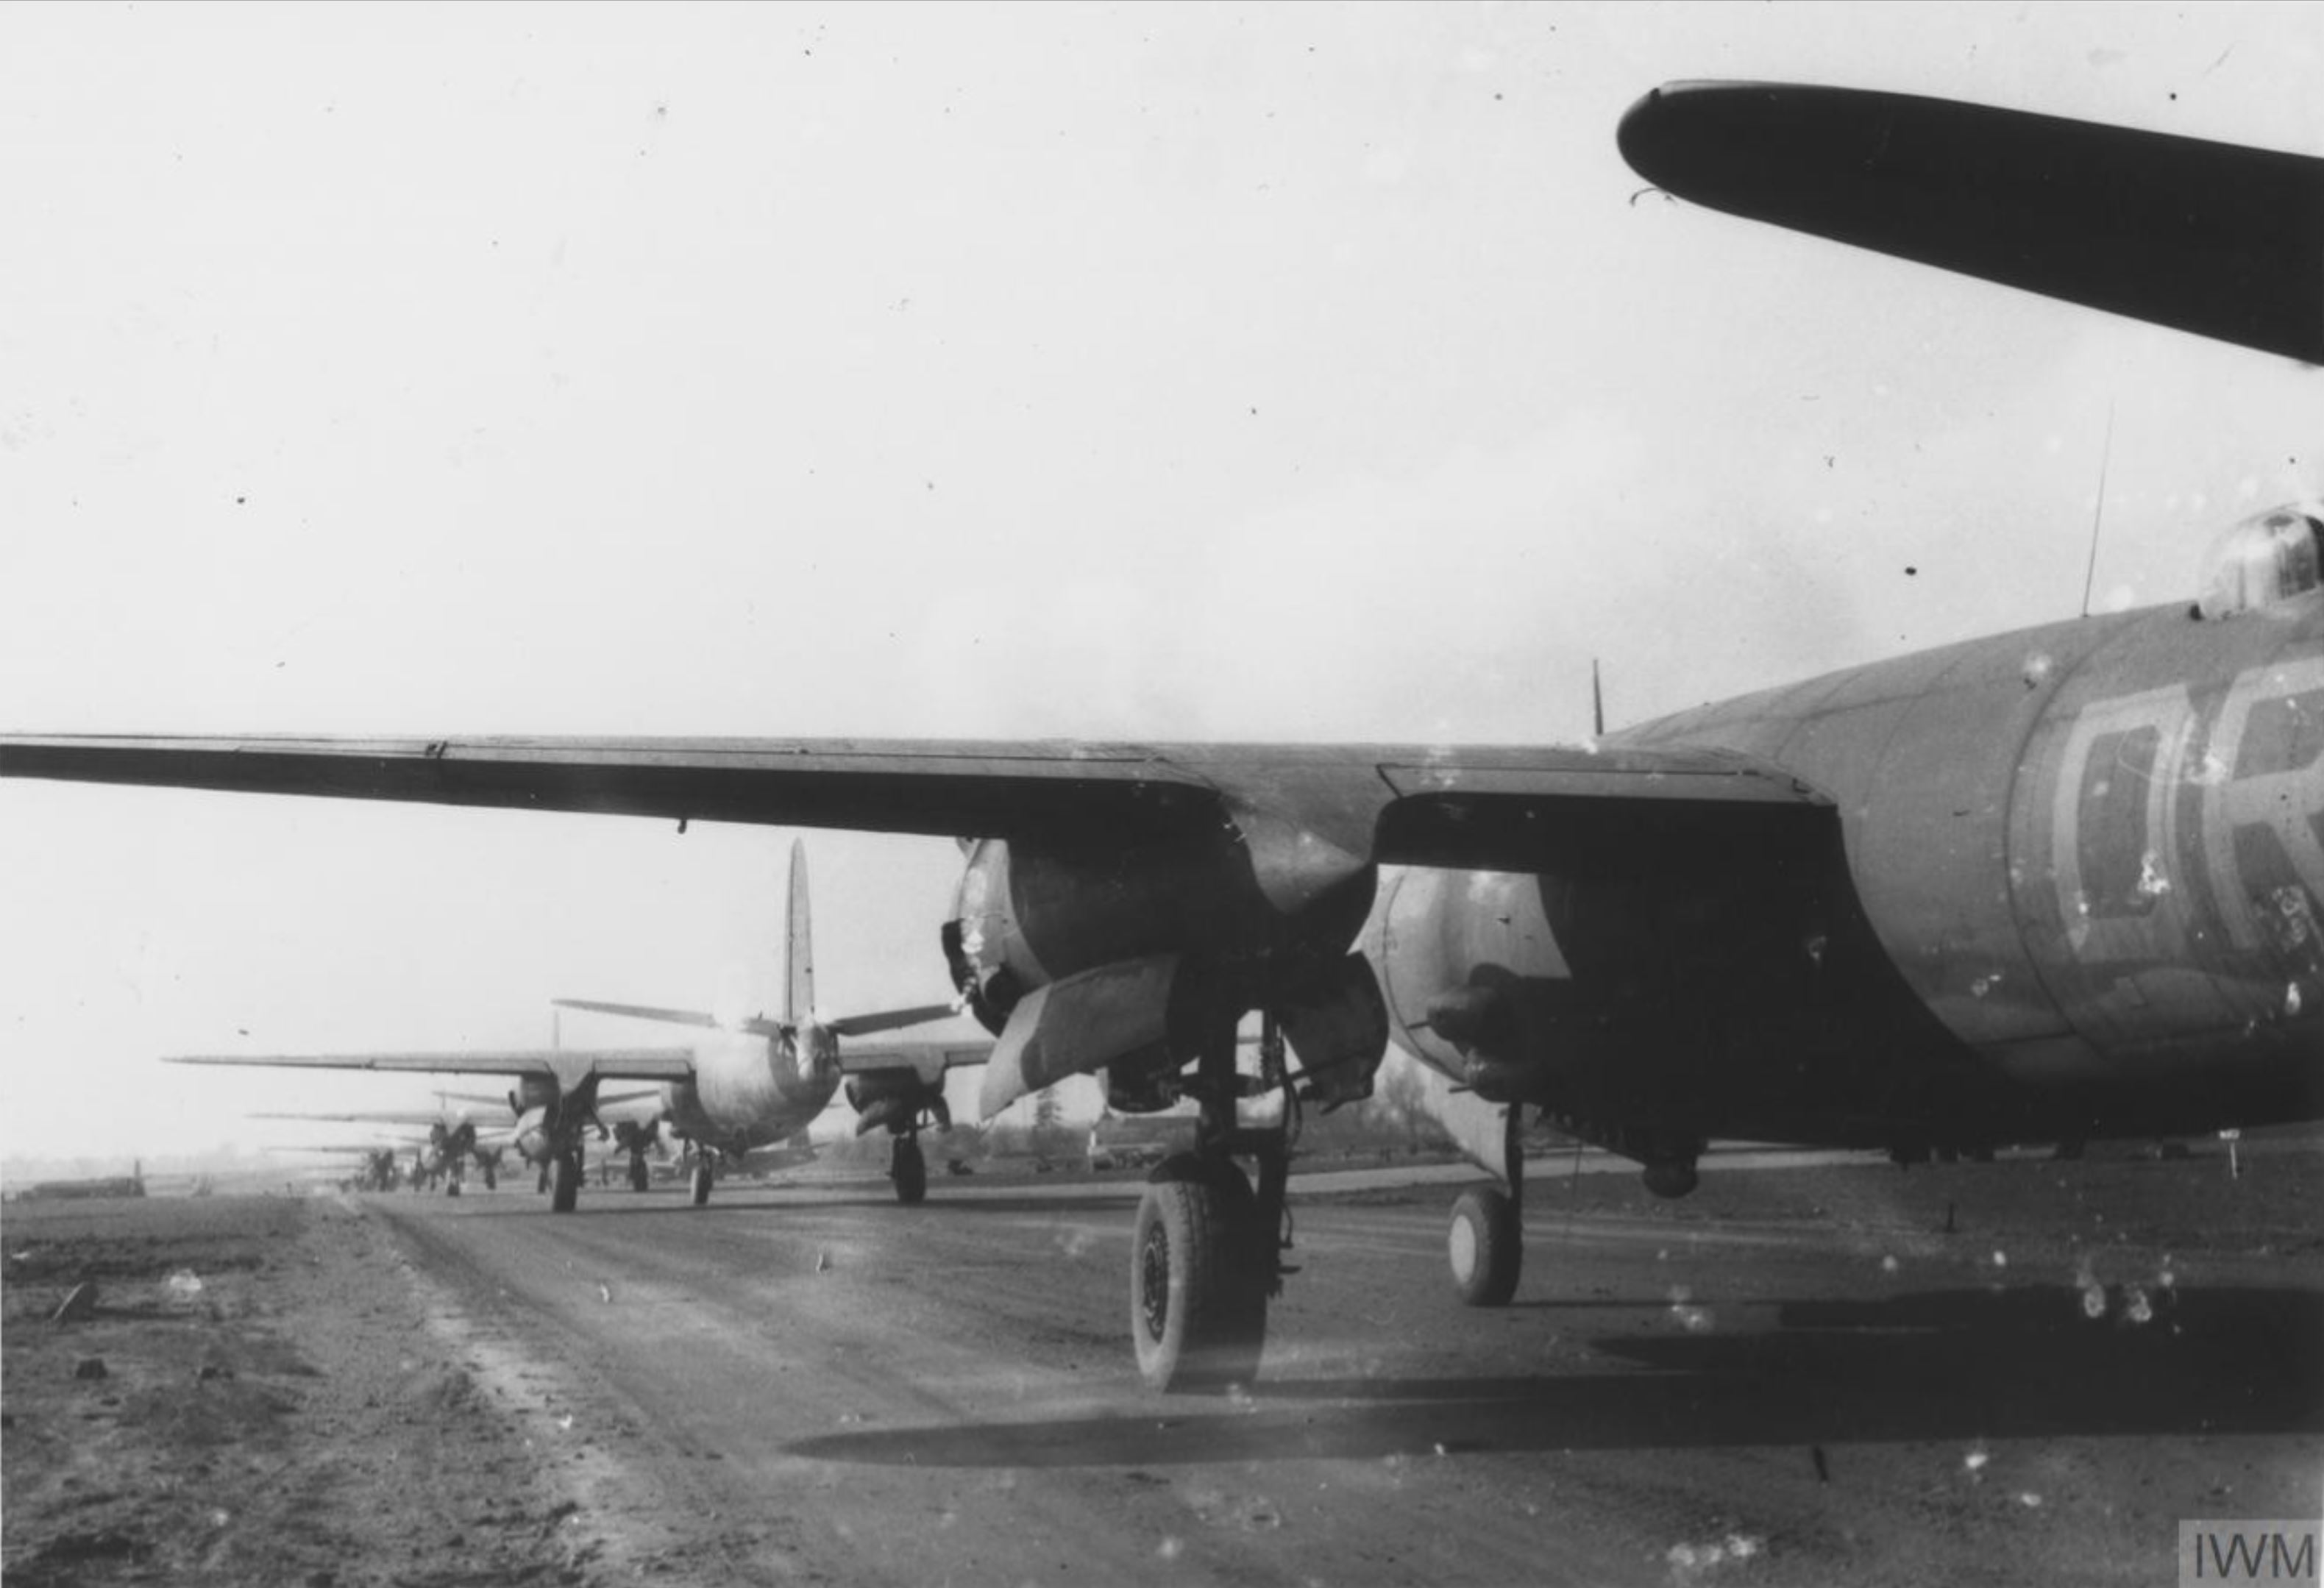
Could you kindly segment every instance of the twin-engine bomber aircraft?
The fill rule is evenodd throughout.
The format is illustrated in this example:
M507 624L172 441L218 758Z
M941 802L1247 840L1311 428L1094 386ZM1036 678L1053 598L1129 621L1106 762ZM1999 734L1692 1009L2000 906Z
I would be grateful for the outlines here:
M503 1153L514 1134L505 1124L480 1127L478 1118L468 1109L454 1109L447 1105L437 1110L386 1110L337 1112L259 1112L248 1117L258 1119L384 1125L419 1134L394 1137L413 1150L411 1175L416 1188L429 1188L441 1180L449 1197L462 1194L466 1167L473 1161L487 1189L496 1189Z
M599 1086L607 1080L660 1082L661 1107L650 1121L621 1121L620 1147L630 1153L632 1189L645 1189L645 1153L659 1130L689 1144L695 1152L690 1190L697 1207L711 1197L715 1154L734 1159L788 1142L825 1110L844 1079L849 1100L859 1115L858 1134L884 1126L893 1138L890 1173L899 1200L913 1205L924 1200L927 1176L917 1134L927 1122L949 1124L944 1082L948 1069L984 1061L988 1043L889 1041L843 1051L842 1041L925 1023L956 1013L952 1004L922 1005L825 1021L816 1017L808 886L803 846L795 840L790 858L783 1011L776 1017L756 1016L726 1026L711 1014L562 999L560 1005L707 1028L715 1033L696 1050L526 1050L474 1052L183 1057L172 1063L497 1075L516 1079L509 1097L518 1150L553 1174L552 1209L567 1213L578 1204L586 1134L606 1137Z
M1711 1136L1887 1149L1907 1159L1941 1148L2254 1125L2324 1114L2324 513L2304 505L2259 516L2229 537L2200 601L2050 625L1829 675L1560 748L725 740L15 738L0 740L0 775L956 835L973 841L941 944L955 986L999 1041L984 1080L984 1112L1069 1074L1098 1071L1118 1111L1198 1100L1194 1146L1153 1171L1132 1247L1131 1327L1143 1375L1158 1388L1250 1378L1276 1291L1295 1106L1250 1125L1237 1105L1259 1091L1326 1104L1364 1095L1392 1037L1437 1069L1455 1132L1509 1189L1464 1197L1452 1229L1455 1280L1471 1302L1506 1300L1518 1277L1518 1106L1642 1163L1653 1190L1683 1195ZM1652 95L1625 120L1623 148L1666 191L2312 362L2324 344L2324 161L1962 106L1826 90L1693 86ZM1265 1032L1256 1079L1238 1073L1236 1025L1256 1009Z

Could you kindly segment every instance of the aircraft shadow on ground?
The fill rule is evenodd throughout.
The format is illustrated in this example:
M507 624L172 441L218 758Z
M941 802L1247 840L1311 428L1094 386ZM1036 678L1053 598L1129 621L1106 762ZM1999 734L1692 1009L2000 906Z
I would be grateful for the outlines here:
M2006 1291L1942 1291L1871 1302L1804 1301L1782 1304L1773 1325L1721 1332L1640 1332L1596 1339L1599 1353L1634 1364L1622 1372L1529 1376L1261 1380L1247 1400L1168 1397L1086 1418L869 1430L807 1438L786 1446L795 1455L864 1464L1038 1468L1310 1459L1365 1460L1478 1453L2032 1438L2324 1433L2324 1294L2256 1288L2166 1293L2145 1323L2083 1315L2080 1292L2061 1286Z

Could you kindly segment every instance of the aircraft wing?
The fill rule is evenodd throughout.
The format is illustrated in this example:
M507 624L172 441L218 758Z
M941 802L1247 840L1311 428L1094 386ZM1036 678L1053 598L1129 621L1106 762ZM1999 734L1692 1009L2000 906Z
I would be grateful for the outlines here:
M840 1051L839 1064L844 1074L867 1074L910 1069L927 1084L938 1084L948 1069L987 1062L995 1043L991 1039L964 1038L953 1041L889 1042L875 1043L851 1043Z
M669 1082L693 1079L693 1054L684 1049L529 1050L277 1055L202 1055L170 1057L164 1062L199 1065L437 1073L484 1074L557 1079L567 1090L588 1077L622 1080Z
M1724 751L1584 745L1541 748L1347 745L1120 746L1070 742L739 739L146 738L0 735L0 776L610 813L1119 846L1259 820L1283 822L1358 859L1492 869L1526 869L1604 858L1614 845L1637 857L1759 843L1828 802L1779 769Z
M384 1110L367 1112L255 1112L245 1115L251 1119L370 1124L421 1127L451 1123L440 1113ZM504 1114L506 1106L504 1098L500 1105Z
M1626 114L1618 135L1622 154L1638 173L1668 193L1712 208L2311 363L2324 363L2324 159L1938 99L1862 90L1778 84L1698 82L1658 87Z

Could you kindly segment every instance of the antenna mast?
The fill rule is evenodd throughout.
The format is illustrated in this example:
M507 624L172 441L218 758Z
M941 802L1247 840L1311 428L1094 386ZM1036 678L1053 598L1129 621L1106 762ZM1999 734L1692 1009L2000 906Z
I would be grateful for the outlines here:
M2093 524L2086 568L2085 584L2080 616L2085 619L2089 616L2102 519L2106 482L2110 462L2111 440L2115 417L2115 401L2110 398L2099 471L2097 500L2094 505Z
M1605 721L1598 658L1593 657L1591 665L1591 684L1593 722L1593 733L1595 737L1602 738L1605 732Z

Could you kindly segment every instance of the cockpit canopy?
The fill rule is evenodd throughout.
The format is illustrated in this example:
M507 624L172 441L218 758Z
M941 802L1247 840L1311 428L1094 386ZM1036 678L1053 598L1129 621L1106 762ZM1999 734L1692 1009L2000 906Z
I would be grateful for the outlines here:
M2198 613L2208 620L2276 605L2318 588L2324 575L2324 505L2303 503L2268 510L2237 523L2218 537L2206 555Z

